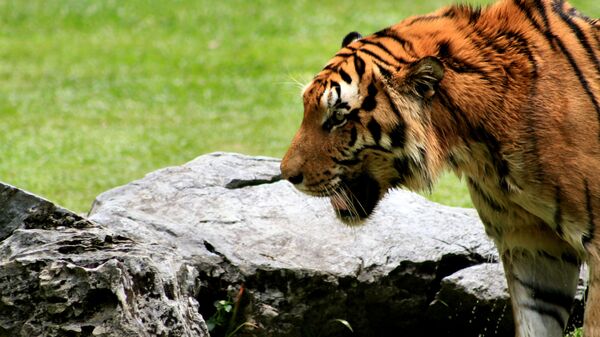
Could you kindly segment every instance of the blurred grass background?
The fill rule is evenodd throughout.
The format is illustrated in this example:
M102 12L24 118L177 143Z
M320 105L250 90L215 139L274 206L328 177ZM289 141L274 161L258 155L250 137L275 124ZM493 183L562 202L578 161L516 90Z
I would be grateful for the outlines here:
M0 0L0 180L37 193L76 211L87 211L95 196L108 189L131 181L159 168L184 163L204 153L215 151L232 151L255 155L282 156L301 120L302 112L299 83L307 83L336 51L346 33L355 30L368 34L415 14L424 14L451 2L447 0L415 1L252 0L197 1L187 0L160 1L156 0ZM445 175L431 198L450 205L470 206L465 186L449 175ZM572 1L582 12L595 17L600 16L600 3L595 0ZM480 4L490 1L479 0L471 3Z

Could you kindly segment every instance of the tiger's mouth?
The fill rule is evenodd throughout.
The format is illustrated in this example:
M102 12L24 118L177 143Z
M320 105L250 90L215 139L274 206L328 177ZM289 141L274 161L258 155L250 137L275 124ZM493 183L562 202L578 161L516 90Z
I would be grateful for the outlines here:
M373 178L367 174L363 174L353 179L343 179L342 181L330 196L330 201L338 218L347 225L353 226L362 225L365 219L370 216L381 198L381 188L378 182Z

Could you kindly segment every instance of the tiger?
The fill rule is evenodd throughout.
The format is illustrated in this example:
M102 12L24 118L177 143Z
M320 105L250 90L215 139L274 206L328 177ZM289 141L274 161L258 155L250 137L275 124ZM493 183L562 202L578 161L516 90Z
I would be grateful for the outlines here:
M582 264L588 264L589 280L583 327L585 337L600 337L600 162L600 20L587 17L564 0L501 0L485 6L451 5L426 15L414 16L367 36L352 32L343 38L342 47L304 89L302 95L304 111L302 122L280 164L281 175L300 191L312 196L328 197L337 217L350 227L364 224L390 189L403 188L414 191L431 191L441 172L449 170L465 181L472 201L487 234L495 243L505 272L514 318L516 336L563 337L570 314Z

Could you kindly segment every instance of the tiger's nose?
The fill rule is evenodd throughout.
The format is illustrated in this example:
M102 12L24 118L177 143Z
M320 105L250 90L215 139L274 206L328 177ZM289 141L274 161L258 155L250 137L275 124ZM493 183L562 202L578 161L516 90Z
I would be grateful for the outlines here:
M291 183L295 185L302 183L303 179L303 174L301 173L297 173L299 174L289 176L288 175L287 180Z
M290 157L286 156L282 161L280 167L281 173L283 178L287 180L292 184L297 185L303 182L303 174L301 169L301 165L299 165L298 161L293 156L290 161Z

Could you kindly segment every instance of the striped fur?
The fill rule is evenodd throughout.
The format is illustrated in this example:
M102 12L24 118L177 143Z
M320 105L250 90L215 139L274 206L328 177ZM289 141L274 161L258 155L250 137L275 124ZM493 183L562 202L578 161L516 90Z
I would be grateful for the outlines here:
M442 169L448 168L466 179L473 202L488 234L494 240L502 257L511 294L518 336L562 336L570 311L581 262L587 262L590 268L590 282L584 327L586 337L600 337L600 198L600 21L586 17L562 0L505 0L482 9L460 6L445 8L429 15L413 17L366 37L353 33L344 40L342 48L305 89L303 122L281 164L282 174L300 190L312 195L328 196L339 218L350 225L359 224L375 210L378 202L390 188L403 187L413 190L430 190Z

